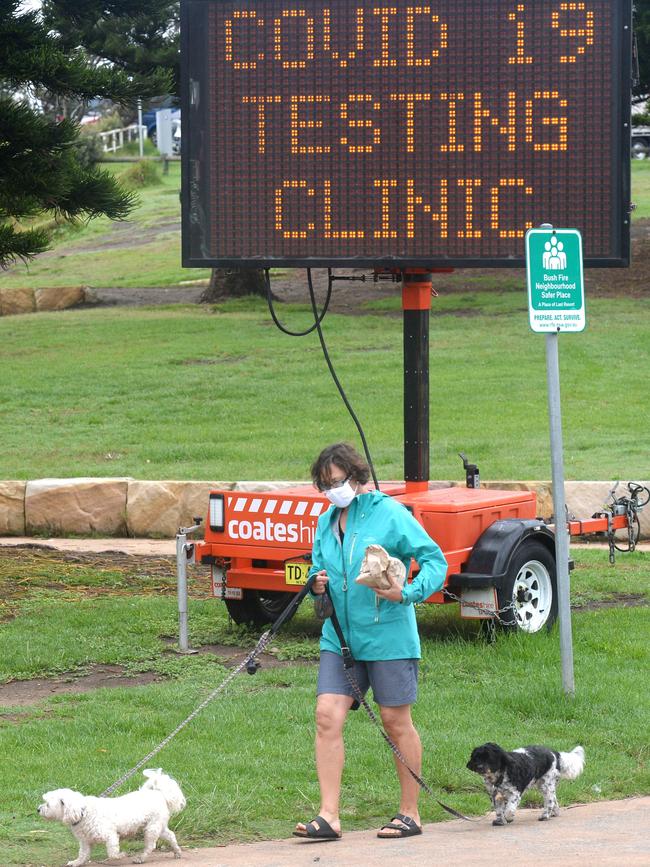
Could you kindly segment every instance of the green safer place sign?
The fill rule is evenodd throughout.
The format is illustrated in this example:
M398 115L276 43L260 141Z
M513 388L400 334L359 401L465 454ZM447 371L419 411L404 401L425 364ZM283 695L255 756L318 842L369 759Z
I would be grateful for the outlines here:
M535 332L582 331L586 324L584 290L582 240L579 230L574 229L537 228L528 230L525 237L530 328Z

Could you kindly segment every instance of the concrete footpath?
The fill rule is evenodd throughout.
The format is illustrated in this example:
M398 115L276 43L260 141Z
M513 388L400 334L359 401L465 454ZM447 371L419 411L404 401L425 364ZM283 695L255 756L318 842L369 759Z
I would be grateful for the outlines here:
M544 823L538 821L539 809L520 809L513 824L506 827L491 826L492 815L486 815L474 823L461 820L425 825L423 835L403 840L381 840L376 837L376 830L345 833L340 840L329 842L307 842L294 838L281 840L184 851L182 863L198 867L355 867L364 867L385 859L397 867L492 867L497 864L531 867L585 867L638 867L650 865L650 797L563 808L560 816ZM148 863L155 864L169 863L169 852L158 852Z
M115 552L124 554L144 556L176 556L176 543L174 539L125 538L117 537L91 538L62 538L58 537L46 538L22 536L5 536L0 538L0 547L33 546L41 546L63 551L87 553L96 553ZM571 542L570 548L578 548L608 550L607 544L602 542L587 542L575 543ZM637 544L637 550L650 552L650 541L645 541ZM193 541L191 537L187 541Z
M0 548L5 547L33 546L50 548L66 552L77 552L91 554L96 554L108 552L144 556L176 556L176 539L120 538L116 537L94 538L61 538L57 537L45 538L22 536L0 537Z

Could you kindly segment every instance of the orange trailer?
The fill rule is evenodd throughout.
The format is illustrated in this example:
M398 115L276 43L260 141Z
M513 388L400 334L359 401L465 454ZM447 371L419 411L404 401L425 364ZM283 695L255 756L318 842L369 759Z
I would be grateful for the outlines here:
M382 483L380 489L405 505L441 547L449 564L444 589L425 600L430 603L461 602L461 617L498 618L501 622L531 633L555 622L557 601L554 528L537 517L535 492L455 487L409 492L404 482ZM306 582L318 516L330 506L325 497L308 484L266 492L211 491L204 540L193 545L193 560L211 567L212 589L214 596L224 601L234 621L262 626L274 620ZM603 514L592 519L568 522L570 534L605 533L628 528L628 516ZM414 562L410 578L418 569Z

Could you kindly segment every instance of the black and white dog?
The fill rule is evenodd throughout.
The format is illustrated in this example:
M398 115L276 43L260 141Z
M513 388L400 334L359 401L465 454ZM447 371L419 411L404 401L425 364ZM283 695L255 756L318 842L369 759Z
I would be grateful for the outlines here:
M543 811L539 818L542 822L560 814L556 795L556 784L561 779L574 779L579 776L584 767L585 756L583 747L577 746L570 752L557 752L542 746L527 746L508 753L495 743L487 743L473 750L466 768L481 775L496 812L496 818L492 825L504 825L513 821L523 793L534 785L541 791L544 800Z

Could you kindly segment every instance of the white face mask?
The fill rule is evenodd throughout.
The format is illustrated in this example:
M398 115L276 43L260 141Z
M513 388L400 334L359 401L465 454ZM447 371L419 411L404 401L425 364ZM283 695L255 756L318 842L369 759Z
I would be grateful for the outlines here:
M347 508L356 496L356 491L352 486L348 480L342 486L325 490L323 493L333 505L339 508Z

